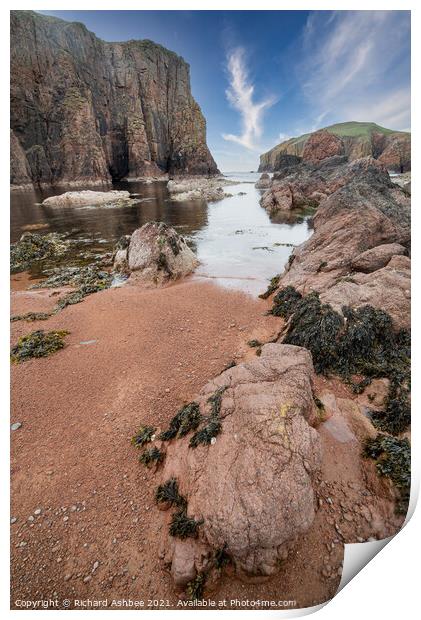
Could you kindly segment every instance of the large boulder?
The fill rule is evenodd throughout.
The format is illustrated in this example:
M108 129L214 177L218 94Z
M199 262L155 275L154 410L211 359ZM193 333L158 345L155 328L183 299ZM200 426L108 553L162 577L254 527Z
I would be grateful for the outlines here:
M215 551L224 549L240 574L264 577L277 572L280 561L286 558L295 541L311 527L315 513L313 481L321 460L321 449L318 433L312 426L318 418L311 385L313 370L311 355L306 349L290 345L268 344L262 347L261 356L225 371L205 386L197 399L202 415L208 416L216 394L220 400L218 417L223 429L209 444L190 447L191 435L172 441L168 446L162 481L174 478L178 481L180 494L187 500L187 514L200 522L197 538L189 538L184 541L169 536L164 539L161 555L171 570L176 586L182 587L199 572L208 570ZM163 513L167 525L171 515Z
M303 153L303 160L313 163L319 162L327 158L344 155L345 153L345 149L344 144L341 138L325 130L320 130L310 135L310 136L305 143Z
M195 255L186 243L185 239L181 236L171 227L162 222L149 222L140 228L134 231L130 238L126 236L119 241L114 260L114 270L132 274L136 279L149 284L160 285L172 280L187 276L193 272L198 263Z

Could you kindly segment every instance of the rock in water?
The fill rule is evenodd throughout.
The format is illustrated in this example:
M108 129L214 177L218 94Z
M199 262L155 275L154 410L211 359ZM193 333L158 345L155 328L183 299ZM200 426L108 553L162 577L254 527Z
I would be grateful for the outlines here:
M221 200L227 197L231 197L231 194L224 192L222 185L233 185L233 182L223 178L209 178L199 177L197 178L181 179L177 181L171 180L167 184L167 188L171 196L171 200L178 201L201 200L212 202Z
M172 574L177 586L182 587L196 573L209 568L210 559L217 550L225 549L238 571L253 575L267 576L276 572L296 540L308 530L314 519L313 477L318 469L321 457L320 438L312 426L317 418L317 409L314 402L311 385L313 367L310 353L303 348L290 345L268 344L263 346L261 356L227 370L206 385L197 399L202 415L209 416L222 425L218 435L192 448L192 434L169 443L162 480L177 479L180 494L187 502L187 514L199 522L198 537L181 540L168 535L160 554L172 567ZM162 513L169 520L172 514Z
M263 173L258 181L256 182L255 187L258 189L267 189L269 188L271 184L271 180L269 174L265 173Z
M110 43L100 40L81 23L72 23L30 11L11 11L11 109L12 149L11 184L16 185L35 183L46 184L64 182L105 182L114 179L158 176L164 173L214 174L219 172L206 144L206 122L190 90L189 66L180 56L148 40Z
M127 191L119 191L115 190L107 192L85 190L81 191L70 191L56 196L52 196L44 200L42 204L46 206L93 206L97 205L117 203L130 200L130 193Z
M126 237L122 238L118 245L114 260L114 270L132 274L139 280L156 285L160 285L168 281L184 277L193 272L198 263L196 256L186 243L185 239L181 236L171 227L162 222L149 222L140 228L134 231L130 238Z

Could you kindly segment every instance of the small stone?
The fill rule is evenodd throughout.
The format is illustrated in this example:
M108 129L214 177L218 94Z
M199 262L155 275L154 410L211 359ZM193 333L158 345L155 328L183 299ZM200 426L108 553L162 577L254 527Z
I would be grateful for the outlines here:
M99 562L97 561L95 561L93 565L92 573L93 572L99 567Z
M72 575L70 574L66 574L64 578L65 581L69 581L71 579Z
M22 423L18 422L16 422L11 425L11 430L14 431L15 431L22 427Z
M17 520L17 518L16 517L12 517L10 521L11 524L14 524Z
M30 522L33 522L34 520L34 516L30 515L28 518L29 523Z
M333 503L333 501L329 496L326 500L328 504L332 505Z
M42 511L41 508L37 508L34 512L34 515L38 516L40 515Z
M19 543L19 547L24 547L28 544L27 543L26 541L22 541Z
M63 521L66 522L70 519L69 518L67 515L63 517Z
M84 583L88 583L92 578L92 576L90 575L86 576L85 576L83 580Z

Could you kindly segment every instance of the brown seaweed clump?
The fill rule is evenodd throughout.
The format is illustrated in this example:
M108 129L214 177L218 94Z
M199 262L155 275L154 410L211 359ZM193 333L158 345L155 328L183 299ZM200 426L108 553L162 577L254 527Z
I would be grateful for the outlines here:
M70 333L66 330L45 332L41 329L21 337L11 351L11 361L14 363L19 363L32 358L38 358L45 357L65 347L64 337Z

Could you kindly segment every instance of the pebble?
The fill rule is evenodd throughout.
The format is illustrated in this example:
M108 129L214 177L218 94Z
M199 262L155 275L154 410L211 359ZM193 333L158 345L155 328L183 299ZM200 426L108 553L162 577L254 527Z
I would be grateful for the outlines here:
M11 524L14 524L17 520L17 518L16 517L12 517L10 521Z
M87 575L89 576L85 576L83 580L84 583L88 583L92 578L91 575Z
M93 572L99 567L99 562L97 561L95 561L93 565L92 573Z
M41 508L37 508L34 512L34 515L38 516L39 515L40 515L42 511Z
M34 516L30 515L28 518L29 523L30 522L33 522L34 520Z
M14 431L19 429L20 427L21 429L22 423L18 422L16 422L11 425L11 430Z
M63 517L63 521L66 522L70 519L69 518L67 515Z
M72 575L70 574L66 574L64 578L65 581L69 581L71 579Z

